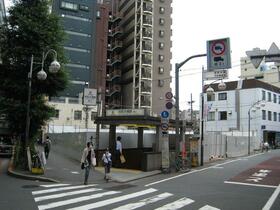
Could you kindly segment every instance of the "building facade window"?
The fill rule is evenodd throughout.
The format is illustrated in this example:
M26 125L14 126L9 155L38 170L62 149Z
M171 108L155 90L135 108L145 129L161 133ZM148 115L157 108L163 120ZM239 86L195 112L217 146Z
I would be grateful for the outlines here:
M273 94L273 102L276 103L277 103L277 98L276 94Z
M280 122L280 113L278 113L278 122Z
M271 121L272 119L272 112L270 111L268 111L268 120Z
M89 11L89 7L85 5L79 5L79 9L85 11ZM100 10L99 13L100 15Z
M159 13L162 14L164 14L165 10L165 8L164 7L160 7L159 9Z
M165 43L161 42L159 44L159 49L164 49L164 44Z
M57 119L59 119L59 110L56 109L55 112L55 116L53 116Z
M165 31L161 30L159 32L159 37L164 37L164 32Z
M78 10L78 4L77 4L70 2L65 1L61 1L61 8L64 9L76 11Z
M207 95L207 101L215 101L215 94L209 94L211 95Z
M277 112L273 112L273 120L276 121L277 121Z
M164 80L158 80L158 85L159 87L163 87L164 85Z
M74 120L82 120L82 111L78 110L75 110L74 113Z
M227 112L226 111L223 111L219 112L219 120L227 120Z
M280 104L280 94L278 97L278 104Z
M163 74L164 72L164 67L159 67L159 74Z
M227 93L219 93L218 96L218 100L227 100Z
M266 91L262 90L262 100L266 100Z
M207 116L207 121L215 121L215 112L209 112Z
M266 120L266 110L262 110L262 120Z
M91 121L94 121L97 116L97 112L91 112Z
M159 55L159 61L162 62L164 61L164 55Z
M271 98L271 94L272 93L268 92L268 100L270 103L272 99Z
M162 18L159 19L159 24L162 25L166 24L165 23L165 20Z

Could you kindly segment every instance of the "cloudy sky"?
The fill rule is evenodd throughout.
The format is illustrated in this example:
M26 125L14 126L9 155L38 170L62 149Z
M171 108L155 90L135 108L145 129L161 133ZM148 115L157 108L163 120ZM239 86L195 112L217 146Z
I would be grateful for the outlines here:
M280 47L280 33L278 25L280 9L280 0L245 0L241 1L233 0L172 0L173 12L172 16L173 20L172 31L173 29L173 35L172 39L173 43L172 52L173 53L172 66L173 70L172 75L174 78L174 65L183 61L187 58L193 55L206 53L206 40L218 39L227 37L230 38L232 67L229 71L229 80L236 80L240 74L240 57L246 56L245 51L258 47L262 49L268 49L273 41ZM201 91L201 69L203 65L206 69L206 58L197 58L190 61L183 66L180 75L180 109L190 108L187 103L190 99L190 94L193 93L194 108L199 109L199 94ZM173 93L175 93L175 83L172 84ZM7 4L11 0L5 0ZM175 77L172 81L175 82Z
M279 19L280 7L280 0L245 0L241 1L231 0L173 0L173 27L173 38L172 36L173 46L172 50L173 56L172 62L173 72L175 63L181 62L192 55L206 53L206 41L216 39L230 37L231 51L232 69L229 69L229 80L236 80L240 74L240 57L246 56L245 52L256 47L267 50L274 41L280 47L280 31L277 23ZM180 74L180 108L189 108L186 101L190 101L191 92L195 101L194 108L199 109L199 94L201 91L201 69L204 64L206 69L206 58L197 58L190 61L182 67ZM175 85L173 84L173 92L175 92Z

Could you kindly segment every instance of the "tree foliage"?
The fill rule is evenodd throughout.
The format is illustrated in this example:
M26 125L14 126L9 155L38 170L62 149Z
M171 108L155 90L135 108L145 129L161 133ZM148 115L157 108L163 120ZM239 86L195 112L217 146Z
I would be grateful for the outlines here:
M63 52L62 42L64 41L64 32L58 16L50 12L51 5L51 1L47 0L16 0L14 5L8 11L9 14L4 23L0 28L0 50L2 61L0 65L0 113L5 113L9 124L11 132L22 137L25 131L28 91L28 74L31 64L31 58L32 54L34 57L30 111L30 138L32 139L40 128L44 125L47 120L54 115L54 109L46 104L46 97L51 96L56 96L58 93L66 88L68 81L68 75L62 67L58 73L53 74L48 71L48 67L53 60L54 55L50 49L54 49L57 53L60 64L65 63L65 58ZM41 70L41 66L43 58L41 53L49 51L48 55L45 60L43 68L47 74L47 79L43 81L37 79L37 72Z

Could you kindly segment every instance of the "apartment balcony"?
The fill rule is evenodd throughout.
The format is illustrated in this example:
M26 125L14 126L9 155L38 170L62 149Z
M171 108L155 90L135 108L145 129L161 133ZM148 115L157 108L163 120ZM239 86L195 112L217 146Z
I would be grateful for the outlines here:
M144 28L143 33L142 35L143 39L147 39L152 40L152 31Z
M152 16L153 12L153 9L152 4L145 4L144 2L143 11L145 14L151 14Z
M152 60L149 58L142 58L142 65L147 66L151 66L152 64Z
M151 79L152 75L151 74L151 69L142 69L141 74L141 78L144 79Z
M144 44L142 48L144 54L145 53L152 53L152 46L148 44Z
M123 58L119 55L117 55L113 57L111 65L113 65L121 63L122 59Z
M122 35L123 33L123 31L121 27L118 26L112 29L108 29L110 30L108 32L109 36L113 37L118 35Z
M142 84L141 87L141 93L143 94L147 94L151 93L151 86L148 84Z
M108 74L107 73L106 80L109 81L113 81L115 79L120 77L121 75L121 70L117 69L118 70L115 70L112 72Z
M118 13L114 15L109 15L109 21L112 23L122 20L122 15L119 13Z
M111 47L112 51L116 51L121 49L123 47L123 43L120 41L116 41L114 42L113 42Z
M146 26L152 27L153 25L152 18L148 18L148 17L146 14L143 18L143 25Z
M121 101L117 99L113 99L113 100L108 102L108 105L110 109L119 108L121 107Z
M120 93L121 91L121 86L119 85L115 85L117 84L113 85L109 88L106 89L106 96L111 96L115 94L116 93Z

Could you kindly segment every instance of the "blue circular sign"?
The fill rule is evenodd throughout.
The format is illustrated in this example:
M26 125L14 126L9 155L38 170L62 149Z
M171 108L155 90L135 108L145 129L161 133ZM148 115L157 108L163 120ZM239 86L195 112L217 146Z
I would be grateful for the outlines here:
M162 111L161 113L161 117L164 118L168 118L169 116L169 112L167 111Z

